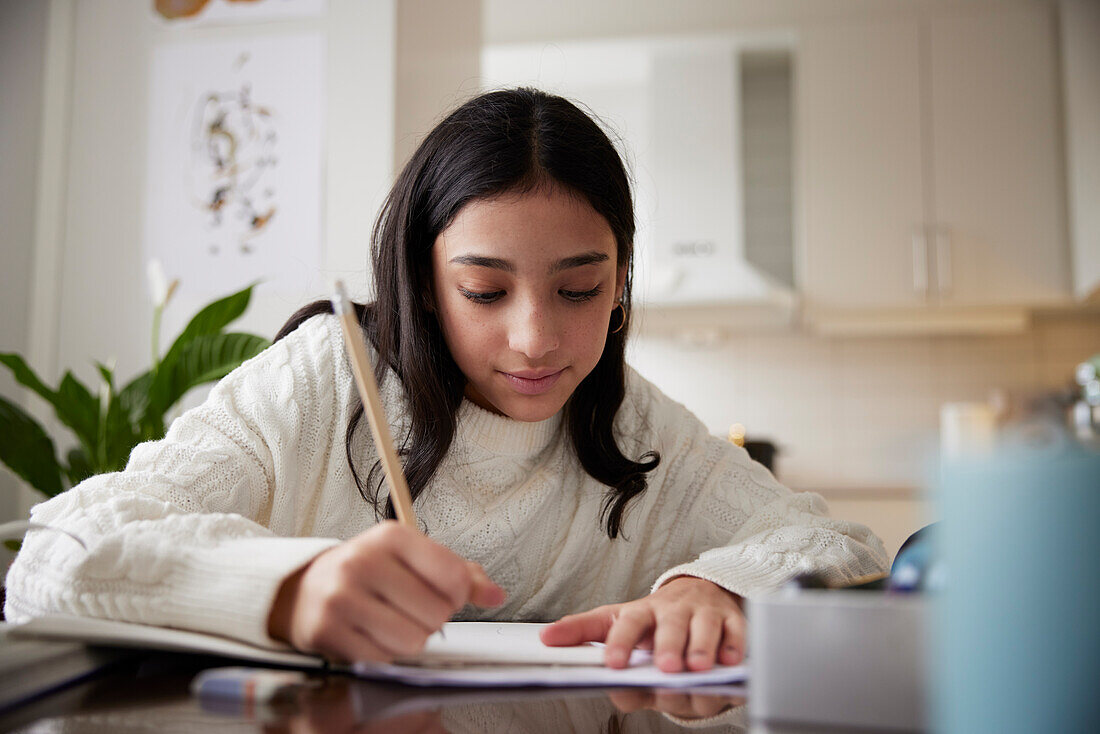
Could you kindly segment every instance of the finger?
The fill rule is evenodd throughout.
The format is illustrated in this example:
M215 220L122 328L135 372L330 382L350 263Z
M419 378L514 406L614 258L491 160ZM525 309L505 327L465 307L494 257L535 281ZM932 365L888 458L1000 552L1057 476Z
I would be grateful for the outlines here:
M419 652L433 629L393 607L387 600L377 596L363 595L348 604L344 618L347 624L361 631L369 637L381 648L393 657L408 657Z
M608 698L617 709L624 713L631 713L651 706L653 699L652 693L647 689L639 688L621 688L606 691Z
M687 719L696 717L695 711L692 705L690 695L679 691L667 689L660 689L655 692L653 706L655 710L675 716Z
M348 663L364 661L375 662L390 662L393 658L387 651L383 649L368 635L361 630L344 624L330 626L314 650L327 658L343 663Z
M346 635L343 649L337 651L337 656L350 663L363 661L391 663L395 656L379 644L376 638L367 631L359 628L353 628L353 634Z
M443 546L431 540L418 531L390 521L379 525L371 540L383 546L437 593L449 601L455 610L459 609L469 601L472 584L472 580L464 559Z
M690 699L690 704L696 718L709 718L718 714L728 708L732 707L731 701L728 697L708 694L691 694Z
M472 561L467 561L466 564L472 580L472 590L470 596L470 602L480 607L486 608L497 607L504 603L506 596L504 589L492 581L481 565Z
M697 612L692 616L689 629L686 660L688 669L694 671L708 670L713 667L718 655L718 648L724 633L722 616L712 611L704 609Z
M541 630L540 639L546 646L571 646L590 641L603 642L606 638L620 605L606 605L583 613L565 616Z
M359 587L370 595L379 597L403 614L430 630L438 630L457 609L451 599L440 594L435 587L428 585L421 577L395 558L385 558L372 566L368 577L359 579Z
M690 619L690 612L677 609L668 611L658 615L654 639L654 660L659 670L668 673L682 672L684 665L685 650L688 638Z
M734 614L726 617L723 626L723 635L718 660L723 665L737 665L742 663L746 652L745 637L745 618L739 614Z
M639 641L655 626L654 614L649 604L631 603L621 607L606 637L605 664L612 668L624 668L628 665L631 652Z

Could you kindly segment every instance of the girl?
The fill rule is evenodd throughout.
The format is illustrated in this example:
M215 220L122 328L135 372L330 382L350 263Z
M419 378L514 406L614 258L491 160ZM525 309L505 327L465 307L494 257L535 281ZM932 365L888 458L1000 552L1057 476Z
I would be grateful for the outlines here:
M348 660L388 660L415 652L448 619L556 620L542 635L550 646L604 640L608 666L624 667L632 647L652 646L659 668L669 672L738 663L746 651L742 599L773 589L798 572L816 571L838 581L882 570L887 561L881 542L863 526L830 520L818 495L790 493L742 450L710 435L696 418L625 366L634 225L630 188L621 160L603 131L571 102L536 90L520 89L483 94L458 108L430 133L398 177L374 229L372 255L376 301L357 310L372 347L387 413L401 449L423 534L396 525L362 413L335 317L325 301L295 314L269 349L222 380L204 404L176 419L164 440L139 445L122 473L97 476L34 509L33 520L71 531L89 543L87 553L61 533L31 532L7 579L7 617L14 621L55 611L202 630L268 646L286 641L298 648Z

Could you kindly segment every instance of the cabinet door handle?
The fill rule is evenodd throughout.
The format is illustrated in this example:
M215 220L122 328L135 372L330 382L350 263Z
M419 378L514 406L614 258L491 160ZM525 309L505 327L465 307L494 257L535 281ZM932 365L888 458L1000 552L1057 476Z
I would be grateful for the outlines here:
M929 285L927 241L923 227L913 230L912 237L913 281L913 286L915 291L922 294L927 294Z
M941 295L949 294L952 288L952 246L950 232L947 227L940 226L936 228L935 238L936 242L936 265L937 289Z

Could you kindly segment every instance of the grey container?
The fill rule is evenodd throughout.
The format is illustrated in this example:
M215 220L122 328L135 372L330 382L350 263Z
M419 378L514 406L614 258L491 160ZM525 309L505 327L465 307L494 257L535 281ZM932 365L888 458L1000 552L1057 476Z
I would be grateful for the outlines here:
M912 731L925 729L929 723L925 688L926 618L929 600L916 595L894 595L876 591L789 589L750 602L748 611L750 683L749 716L761 724L812 724Z

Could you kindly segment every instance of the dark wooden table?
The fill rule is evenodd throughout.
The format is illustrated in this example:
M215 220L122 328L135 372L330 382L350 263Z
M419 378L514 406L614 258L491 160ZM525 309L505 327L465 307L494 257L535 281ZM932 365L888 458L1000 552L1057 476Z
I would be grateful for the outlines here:
M338 675L319 675L287 696L265 706L193 697L188 690L192 678L204 668L238 663L198 656L158 654L123 662L89 680L43 697L0 715L0 731L124 734L135 732L216 734L220 732L365 733L391 734L441 732L608 732L748 732L744 689L729 688L677 692L642 689L490 689L422 688L366 681ZM718 721L699 721L717 715Z

